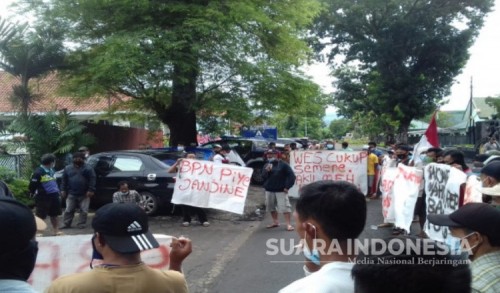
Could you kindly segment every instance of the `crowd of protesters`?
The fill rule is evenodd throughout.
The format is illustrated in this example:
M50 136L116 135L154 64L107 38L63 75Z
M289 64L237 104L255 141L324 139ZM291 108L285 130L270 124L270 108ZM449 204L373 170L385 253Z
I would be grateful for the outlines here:
M412 148L404 144L395 145L385 152L372 142L362 149L367 153L368 193L363 195L355 185L347 182L326 180L310 183L302 188L294 211L287 195L296 180L289 163L290 153L296 150L296 145L286 145L281 153L271 144L266 152L262 171L267 208L273 221L267 228L279 227L278 213L283 213L287 231L295 231L301 240L305 260L303 269L305 276L283 288L280 292L356 292L360 293L385 292L472 292L491 293L500 291L500 157L488 156L476 156L473 169L468 167L462 153L456 150L444 151L438 148L429 148L416 164L411 152ZM91 238L94 259L100 259L101 263L89 271L61 277L52 282L47 292L188 292L187 282L182 270L182 263L192 253L191 240L181 237L173 239L170 252L170 270L151 269L143 263L139 252L159 247L158 242L149 230L148 218L136 193L129 189L126 182L120 182L119 189L113 197L113 202L98 209L91 223L94 232ZM459 239L462 253L455 255L421 233L418 237L406 235L410 232L394 226L394 237L377 243L386 245L398 239L395 250L403 253L386 250L381 255L372 253L374 249L358 254L321 249L337 243L340 251L348 251L348 244L357 239L365 227L367 215L367 202L380 197L380 167L384 164L402 164L421 168L430 163L446 164L467 174L479 174L484 202L463 204L452 214L425 214L425 192L420 196L414 211L423 228L422 220L427 219L434 225L449 227L453 236ZM95 190L95 172L86 165L84 152L72 154L72 163L64 169L61 190L55 183L53 168L55 158L49 154L42 156L40 166L33 174L29 189L36 199L36 218L30 209L15 200L8 189L2 188L4 195L0 195L0 221L10 225L1 225L3 234L12 236L0 239L0 292L35 292L26 282L34 268L38 251L36 232L45 229L43 219L49 216L54 235L60 235L57 218L61 213L59 193L67 199L63 228L70 227L77 205L81 211L77 227L86 227L88 203ZM226 146L215 145L215 155L211 160L216 164L230 163L226 157L231 150ZM327 141L324 148L313 146L312 149L334 150L335 142ZM192 209L185 207L184 219L189 227ZM206 216L201 208L197 213L201 223L207 227ZM346 143L342 143L342 151L352 151ZM180 159L169 171L176 172ZM191 154L186 154L186 159L197 159Z

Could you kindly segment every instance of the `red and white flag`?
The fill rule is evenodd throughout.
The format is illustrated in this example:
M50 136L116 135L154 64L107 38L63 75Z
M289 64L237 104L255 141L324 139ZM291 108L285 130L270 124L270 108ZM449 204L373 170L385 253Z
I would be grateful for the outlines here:
M435 147L439 147L439 141L437 125L435 117L437 112L434 112L429 125L426 131L419 141L419 143L414 146L413 155L413 161L415 165L422 162L420 155L425 152L430 148Z

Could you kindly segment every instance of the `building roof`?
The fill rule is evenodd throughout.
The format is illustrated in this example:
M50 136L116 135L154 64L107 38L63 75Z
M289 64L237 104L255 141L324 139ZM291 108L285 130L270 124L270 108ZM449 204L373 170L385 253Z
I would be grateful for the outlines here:
M43 78L30 80L30 86L35 94L39 94L42 98L30 107L30 112L46 112L66 109L68 111L73 113L77 112L96 113L102 113L108 110L110 106L120 102L120 99L113 97L112 98L98 97L83 101L79 101L75 98L67 96L62 96L58 93L60 82L56 74L51 74ZM13 86L20 83L19 79L4 71L0 71L0 113L12 113L16 111L10 101Z
M487 120L491 119L492 115L498 114L495 108L486 103L486 101L487 97L476 97L472 99L475 106L475 108L479 110L478 113L479 118ZM495 98L491 97L491 98L495 99L499 98Z

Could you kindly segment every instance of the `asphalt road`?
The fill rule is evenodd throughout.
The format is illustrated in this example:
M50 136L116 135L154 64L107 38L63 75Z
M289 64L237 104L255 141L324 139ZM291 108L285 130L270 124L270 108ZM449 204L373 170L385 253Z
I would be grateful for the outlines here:
M211 224L208 228L197 224L187 227L182 227L182 218L178 216L159 216L150 218L150 230L154 233L189 237L193 243L193 252L184 262L183 269L187 279L190 291L194 293L229 292L275 292L295 280L303 276L302 265L303 256L292 247L299 243L299 237L295 231L291 232L285 230L284 224L280 228L265 229L271 217L267 214L262 217L256 216L255 211L264 201L263 190L259 187L252 187L248 196L244 216L212 210L208 211L208 217ZM388 228L373 230L371 226L380 224L382 220L380 199L368 202L368 213L367 222L361 238L388 237L392 231ZM290 255L269 255L265 252L271 251L265 244L271 240L289 250ZM91 234L92 230L89 225L87 229L75 229L63 230L67 234ZM413 234L420 232L416 228ZM93 215L89 214L90 223Z
M272 256L265 254L268 249L265 243L271 239L275 238L283 242L283 248L288 249L299 243L299 237L296 232L288 232L283 225L279 228L267 229L265 227L270 221L270 216L267 214L263 221L259 224L257 229L249 236L245 242L238 250L236 255L225 265L224 272L215 281L212 287L200 292L275 292L297 279L303 277L303 256L290 250L291 255L280 255ZM367 221L365 228L360 238L385 238L391 236L392 229L388 228L383 228L374 230L372 226L382 223L381 204L381 200L373 200L367 203L368 210ZM414 224L412 227L413 234L419 233L419 229Z

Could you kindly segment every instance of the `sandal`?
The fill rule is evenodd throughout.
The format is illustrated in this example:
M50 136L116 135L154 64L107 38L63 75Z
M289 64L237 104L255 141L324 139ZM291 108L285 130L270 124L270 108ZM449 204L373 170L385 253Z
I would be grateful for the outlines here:
M288 225L287 230L288 231L294 231L294 227L290 225Z
M280 226L280 224L274 223L272 224L271 224L265 227L268 229L275 228Z

